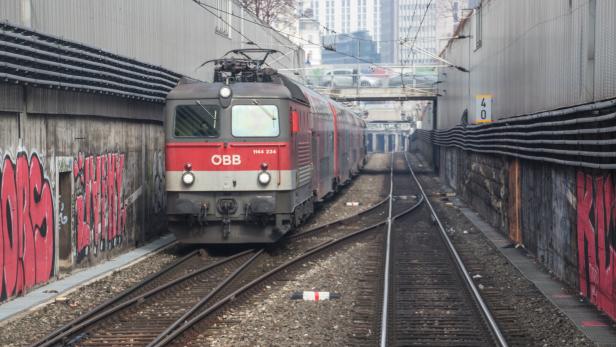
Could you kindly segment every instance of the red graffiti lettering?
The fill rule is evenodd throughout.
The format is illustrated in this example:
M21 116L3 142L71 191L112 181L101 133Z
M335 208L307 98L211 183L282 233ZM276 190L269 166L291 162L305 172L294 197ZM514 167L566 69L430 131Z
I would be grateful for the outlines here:
M616 271L614 265L616 258L616 200L614 186L611 175L595 177L578 171L577 178L577 205L578 263L581 293L600 309L607 313L612 319L616 319Z
M75 204L77 249L80 259L90 253L97 255L99 251L107 250L122 242L125 236L126 210L123 200L123 180L124 154L108 154L104 155L84 157L83 155L79 155L74 162L73 169L76 190Z
M53 273L54 267L54 214L52 193L49 181L44 176L43 167L37 155L33 153L29 161L26 153L20 151L14 164L9 156L5 156L0 166L0 272L1 276L0 285L0 296L1 300L20 294L37 284L43 283L49 280Z

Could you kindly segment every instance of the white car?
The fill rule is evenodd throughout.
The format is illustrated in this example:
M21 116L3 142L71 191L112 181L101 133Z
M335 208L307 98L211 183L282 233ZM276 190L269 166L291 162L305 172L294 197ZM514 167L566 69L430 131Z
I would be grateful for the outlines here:
M377 77L362 75L356 76L353 69L336 69L325 72L322 77L320 85L323 86L333 88L342 88L357 87L357 77L359 77L359 85L362 87L375 87L381 85L381 79Z

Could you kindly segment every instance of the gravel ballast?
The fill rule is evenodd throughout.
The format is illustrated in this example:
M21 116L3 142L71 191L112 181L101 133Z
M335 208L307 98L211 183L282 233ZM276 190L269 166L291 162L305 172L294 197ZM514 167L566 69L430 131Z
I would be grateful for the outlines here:
M429 166L424 165L418 166L422 162L420 158L413 156L413 167L416 171L421 173L418 177L431 202L467 268L470 264L481 277L475 281L483 290L498 293L498 300L494 302L486 300L489 306L499 305L511 309L515 315L517 330L533 341L532 345L545 346L593 346L594 344L569 320L567 316L549 301L534 284L524 277L472 223L462 213L459 209L446 198L442 198L443 186L439 178L425 169Z
M294 278L284 282L276 281L266 287L264 293L249 300L239 308L228 310L207 333L206 342L213 346L303 346L307 345L322 346L340 346L349 345L348 332L353 330L354 307L358 299L361 276L368 260L364 255L374 252L373 243L360 241L345 247L344 249L326 258L304 264L304 269ZM340 299L317 301L290 300L291 294L305 290L328 291L340 294ZM366 334L374 333L366 330Z
M363 174L355 178L350 185L345 188L331 199L325 202L316 212L314 216L298 229L300 231L322 224L353 215L377 203L387 196L389 181L388 172L384 171L380 174ZM367 163L365 167L366 171L374 171L378 169L382 170L389 165L390 155L376 154L368 157ZM347 202L349 203L358 202L357 206L347 206Z
M99 304L109 299L137 283L150 274L154 273L178 258L174 253L175 246L170 248L171 249L156 253L129 267L116 271L109 275L92 283L83 286L68 294L58 296L53 302L25 313L13 319L0 323L0 346L27 346L39 340L56 329L90 310Z
M158 271L178 258L173 249L149 256L146 261L141 261L129 267L114 272L110 275L94 282L83 286L69 293L50 303L34 309L17 317L1 323L0 346L23 346L32 344L58 328L137 283L147 276ZM369 207L378 202L384 197L384 188L388 183L384 176L372 174L358 176L346 187L334 197L323 203L323 207L301 229L330 222L334 220L349 216ZM368 166L374 167L387 166L389 155L379 155L368 158ZM355 206L347 206L346 202L360 202Z

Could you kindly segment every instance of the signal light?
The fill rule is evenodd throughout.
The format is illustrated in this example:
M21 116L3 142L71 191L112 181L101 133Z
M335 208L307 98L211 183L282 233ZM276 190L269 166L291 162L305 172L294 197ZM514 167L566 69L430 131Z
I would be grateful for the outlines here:
M299 121L299 113L296 111L292 111L291 116L291 123L292 133L296 133L299 132L300 128Z
M268 169L268 163L264 162L262 163L261 164L261 168L264 172L265 171Z
M185 171L191 171L192 169L192 164L190 163L185 163L184 166Z

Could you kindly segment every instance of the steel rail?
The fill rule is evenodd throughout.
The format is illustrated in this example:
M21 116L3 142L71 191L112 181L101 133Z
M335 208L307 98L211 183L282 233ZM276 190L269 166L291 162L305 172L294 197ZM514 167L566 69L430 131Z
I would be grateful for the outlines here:
M392 213L393 205L393 183L394 161L394 152L392 152L390 164L390 180L389 205L387 223L386 248L385 264L384 269L383 301L382 306L381 334L380 345L382 347L386 347L387 343L387 334L389 295L389 280L390 264L391 242Z
M323 224L314 227L295 234L290 235L282 240L292 240L301 237L306 236L306 235L317 231L323 229L330 227L337 224L341 224L352 219L368 213L374 210L382 205L389 200L389 196L370 207L360 211L355 214Z
M158 347L167 345L184 332L225 305L232 301L237 297L262 282L294 264L298 263L307 258L354 237L375 229L386 224L388 220L385 220L364 228L334 240L327 240L315 248L300 255L282 264L253 280L220 300L179 327L159 342L149 347ZM404 210L391 218L394 219L413 211L423 203L424 199L422 195L416 204Z
M155 273L148 276L138 283L127 289L118 295L100 304L86 313L77 317L76 318L50 333L34 344L34 346L40 345L53 338L74 326L86 320L94 315L115 304L141 288L145 286L184 263L200 252L200 250L195 250L170 264L163 269ZM172 245L177 243L175 241Z
M159 286L131 299L95 315L89 315L87 319L80 320L78 324L70 326L61 333L50 339L45 339L43 343L32 345L39 347L46 347L58 345L63 345L66 339L83 329L96 323L104 319L125 308L141 302L146 299L160 292L188 279L192 278L211 269L225 264L240 257L255 251L253 250L246 250L205 266L199 269Z
M171 324L151 342L147 346L149 347L154 345L163 339L179 326L187 321L189 317L202 307L215 295L219 292L242 272L245 268L251 264L266 250L263 248L258 251L250 258L230 274L195 305L174 322Z
M492 333L496 341L501 347L508 347L508 344L498 326L489 309L483 300L479 292L454 246L447 234L444 227L434 209L419 180L413 170L409 159L407 153L405 153L405 159L412 175L431 213L439 228L441 237L442 237L460 272L463 276L464 281L471 293Z

